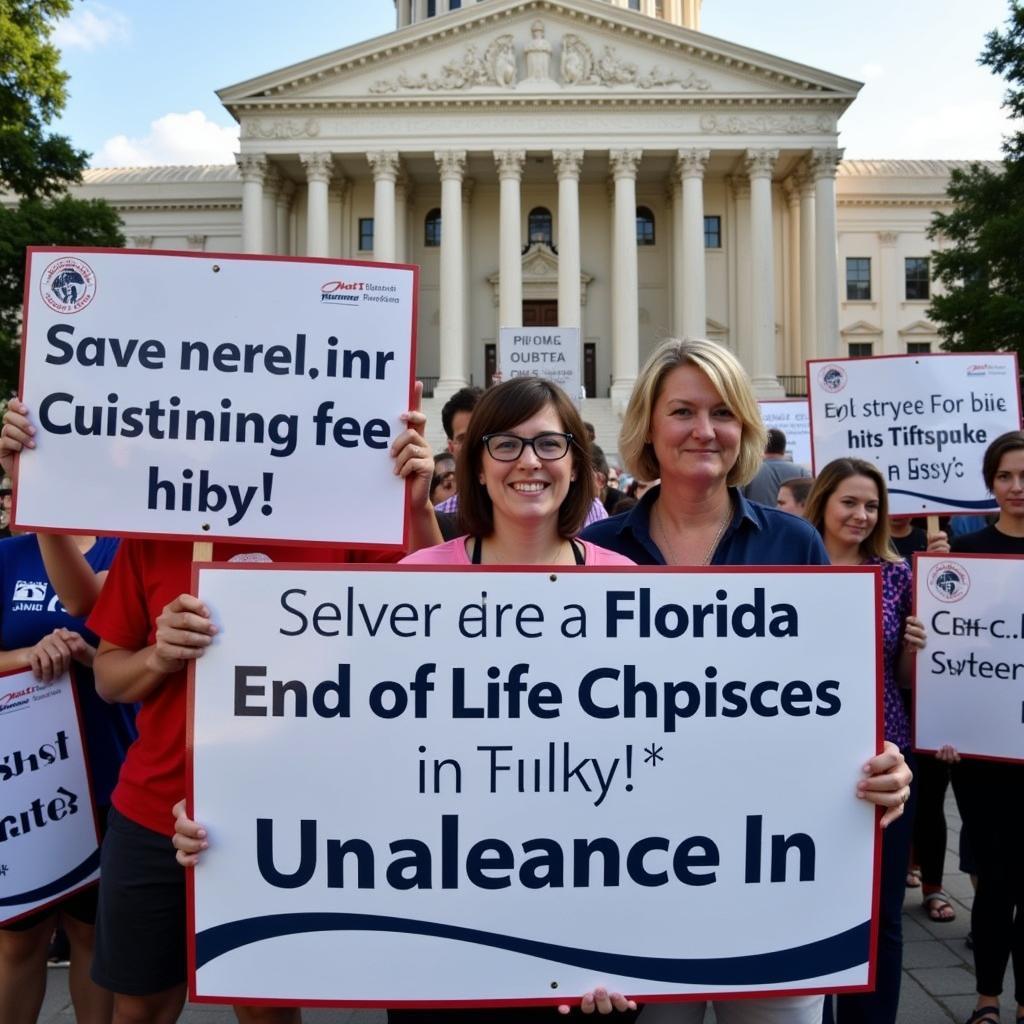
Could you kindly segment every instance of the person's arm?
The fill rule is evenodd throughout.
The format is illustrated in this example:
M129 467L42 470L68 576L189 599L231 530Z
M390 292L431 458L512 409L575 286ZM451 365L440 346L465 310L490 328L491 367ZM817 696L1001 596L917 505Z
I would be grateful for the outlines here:
M400 416L407 428L395 439L391 447L391 454L395 461L394 472L403 479L411 481L408 496L410 516L410 545L408 553L442 543L443 539L430 500L430 485L433 475L433 456L429 446L422 435L426 422L424 414L419 411L423 383L416 381L413 408Z
M85 617L91 612L106 576L106 571L95 573L71 535L40 534L37 538L47 575L61 603L72 617Z
M882 753L870 759L863 767L864 776L857 784L857 797L886 809L879 824L883 829L903 814L904 807L909 797L912 773L898 747L890 741L885 741Z
M209 610L197 597L183 593L166 605L157 620L155 643L133 651L102 640L94 661L97 693L105 700L112 703L134 703L146 698L170 675L181 670L189 660L198 659L210 644L217 629L210 620Z
M914 672L914 664L917 653L925 648L927 640L927 633L924 623L919 619L913 616L907 616L904 623L904 633L897 668L898 683L904 687L909 687L912 681Z
M9 402L3 418L3 425L0 431L0 466L7 475L13 478L16 458L24 448L35 448L33 437L35 430L29 419L27 406L18 399L13 397Z

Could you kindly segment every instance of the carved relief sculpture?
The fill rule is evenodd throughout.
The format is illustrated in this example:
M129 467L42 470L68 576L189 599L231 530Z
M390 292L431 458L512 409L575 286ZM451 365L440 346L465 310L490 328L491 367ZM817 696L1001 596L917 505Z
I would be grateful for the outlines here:
M514 40L510 34L505 34L490 42L482 58L474 45L468 46L462 56L454 59L443 65L438 75L432 77L426 71L412 78L404 71L395 79L377 81L371 85L369 91L374 94L394 93L401 89L437 91L460 90L491 84L496 85L500 88L515 88L518 76Z
M561 59L561 80L564 85L600 85L608 88L624 85L634 85L643 89L661 88L677 86L685 90L706 91L712 87L710 81L691 71L684 77L672 71L664 71L656 65L641 76L637 64L622 60L613 48L606 45L603 49L600 57L596 57L589 45L573 32L563 36Z
M524 51L526 59L527 80L534 81L546 81L550 79L550 63L552 47L550 42L546 40L542 21L538 20L531 25L532 40L525 46Z

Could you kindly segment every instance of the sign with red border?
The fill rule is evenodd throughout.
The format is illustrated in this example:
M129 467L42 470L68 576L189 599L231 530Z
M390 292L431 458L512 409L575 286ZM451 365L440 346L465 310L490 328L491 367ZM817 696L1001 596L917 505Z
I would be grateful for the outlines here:
M19 529L141 537L347 545L354 548L405 549L405 485L394 473L389 451L413 396L418 268L402 265L185 252L33 248L28 253L20 394L30 409L37 448L19 459L13 516Z
M924 621L929 635L928 646L916 659L914 714L914 748L931 754L947 744L963 756L1024 762L1024 603L1024 556L916 553L914 558L916 615Z
M811 414L811 439L815 474L836 458L855 457L875 464L887 482L890 514L901 516L955 513L988 513L997 507L982 483L981 464L985 449L999 434L1021 428L1021 406L1016 353L949 353L807 361L806 368Z
M866 990L873 984L874 908L880 845L875 812L853 794L865 760L881 748L879 573L873 567L707 570L538 568L472 572L426 566L346 567L195 565L195 591L211 610L220 631L189 677L190 810L208 831L209 846L189 880L191 997L200 1001L367 1006L442 1006L572 1002L596 984L654 1001L719 995Z
M70 674L48 684L37 681L28 669L0 675L0 925L44 908L99 880L99 838L82 738L77 694Z

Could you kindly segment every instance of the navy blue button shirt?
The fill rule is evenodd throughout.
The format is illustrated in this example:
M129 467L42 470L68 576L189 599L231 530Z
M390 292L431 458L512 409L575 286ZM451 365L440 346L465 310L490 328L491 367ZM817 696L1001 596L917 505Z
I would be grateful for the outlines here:
M734 513L711 559L711 565L830 565L826 549L816 529L806 521L783 511L750 502L733 487L729 491ZM665 565L665 559L650 534L650 511L660 492L660 485L649 489L638 504L628 512L594 523L581 533L583 539L628 557L639 565Z

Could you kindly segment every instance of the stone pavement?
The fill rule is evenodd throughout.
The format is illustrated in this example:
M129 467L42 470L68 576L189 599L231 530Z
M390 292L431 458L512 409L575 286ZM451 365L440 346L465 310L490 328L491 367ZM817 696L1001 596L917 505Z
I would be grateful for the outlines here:
M949 828L945 885L957 911L957 921L944 924L930 922L920 906L920 890L908 890L904 911L904 965L899 1024L943 1024L950 1021L965 1021L974 1005L974 977L971 953L963 944L969 927L969 911L972 900L970 880L958 870L957 850L960 820L951 794L945 806ZM43 1024L75 1024L68 994L66 969L50 968L46 1000L39 1022ZM383 1024L385 1017L383 1011L319 1010L304 1011L304 1024ZM235 1021L234 1013L224 1007L189 1005L180 1017L180 1024L228 1024ZM1012 980L1008 971L1003 994L1003 1021L1013 1021ZM552 1012L552 1024L559 1018Z

